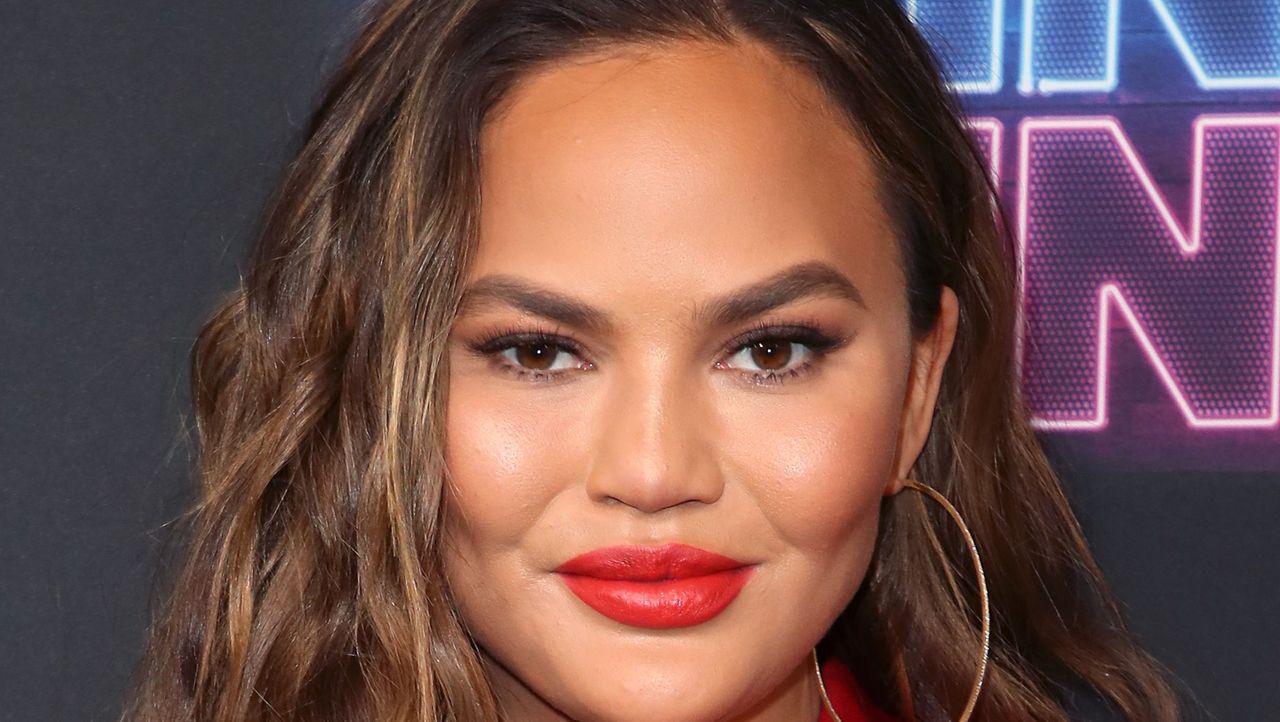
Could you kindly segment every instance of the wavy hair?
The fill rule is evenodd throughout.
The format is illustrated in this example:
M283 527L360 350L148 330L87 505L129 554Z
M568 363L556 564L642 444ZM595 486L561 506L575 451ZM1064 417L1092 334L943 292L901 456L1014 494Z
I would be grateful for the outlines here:
M1060 485L1033 434L1019 389L1016 349L1018 254L1006 214L928 45L893 0L387 0L363 8L359 34L321 97L298 152L267 207L240 282L201 329L190 359L197 428L199 499L185 519L178 561L155 616L124 718L138 722L298 720L492 722L500 717L475 646L457 615L442 573L441 526L447 477L443 454L447 338L473 250L479 206L479 138L482 125L522 76L579 54L621 46L693 41L764 44L814 78L872 154L907 272L911 327L922 334L935 322L942 284L956 290L961 312L931 431L912 474L945 494L966 520L984 557L992 612L990 665L974 719L992 722L1067 722L1060 680L1087 686L1133 722L1174 722L1180 705L1171 673L1140 646L1093 558ZM966 700L981 646L976 590L964 539L944 511L913 493L884 498L875 556L862 586L821 644L846 662L876 703L906 720L947 720Z

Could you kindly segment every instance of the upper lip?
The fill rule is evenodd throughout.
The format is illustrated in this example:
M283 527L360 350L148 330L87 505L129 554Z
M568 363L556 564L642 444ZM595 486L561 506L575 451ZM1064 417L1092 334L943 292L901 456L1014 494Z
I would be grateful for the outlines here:
M586 576L608 580L631 581L659 581L702 576L744 567L747 563L693 546L679 543L669 543L656 546L615 546L596 549L569 559L554 570L558 573Z

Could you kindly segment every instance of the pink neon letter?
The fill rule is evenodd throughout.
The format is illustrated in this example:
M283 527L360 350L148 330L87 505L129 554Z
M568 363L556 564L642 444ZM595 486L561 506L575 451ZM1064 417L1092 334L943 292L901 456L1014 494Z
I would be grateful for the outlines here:
M1024 316L1021 328L1022 383L1037 427L1050 429L1101 428L1107 424L1109 330L1122 323L1132 332L1191 427L1271 427L1280 422L1280 320L1277 266L1280 226L1280 116L1203 116L1196 121L1189 232L1184 231L1114 118L1029 118L1020 125L1018 221L1024 268Z

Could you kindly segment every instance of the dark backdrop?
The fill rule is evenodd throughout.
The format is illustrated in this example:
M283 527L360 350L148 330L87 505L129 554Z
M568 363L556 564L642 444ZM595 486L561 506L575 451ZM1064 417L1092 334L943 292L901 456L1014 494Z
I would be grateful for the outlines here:
M292 151L322 78L349 37L352 0L139 0L0 1L0 410L0 720L108 720L118 715L122 690L142 640L156 552L169 522L191 498L187 355L200 323L232 284L262 202ZM1280 490L1274 468L1230 464L1231 449L1242 444L1251 459L1277 440L1274 433L1200 438L1192 463L1128 464L1118 450L1144 436L1112 427L1111 435L1041 432L1098 557L1147 645L1179 674L1209 710L1226 722L1272 719L1280 705L1280 622L1279 524ZM975 99L976 113L1006 121L1006 157L1012 152L1019 96L1006 92ZM1142 397L1162 424L1181 425L1148 372L1135 370L1129 396ZM1113 358L1132 367L1143 365L1133 337L1113 336ZM1148 39L1157 62L1177 63L1162 42ZM1141 30L1152 17L1138 13L1125 16ZM1189 130L1175 139L1184 163Z

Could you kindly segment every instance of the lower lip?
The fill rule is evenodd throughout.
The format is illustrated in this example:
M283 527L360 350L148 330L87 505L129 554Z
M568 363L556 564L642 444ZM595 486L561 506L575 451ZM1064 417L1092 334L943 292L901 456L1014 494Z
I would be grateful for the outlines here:
M560 575L570 590L595 611L620 623L643 628L673 628L693 626L711 620L725 610L743 588L753 571L750 566L705 575L658 581L636 581L607 579L571 574Z

